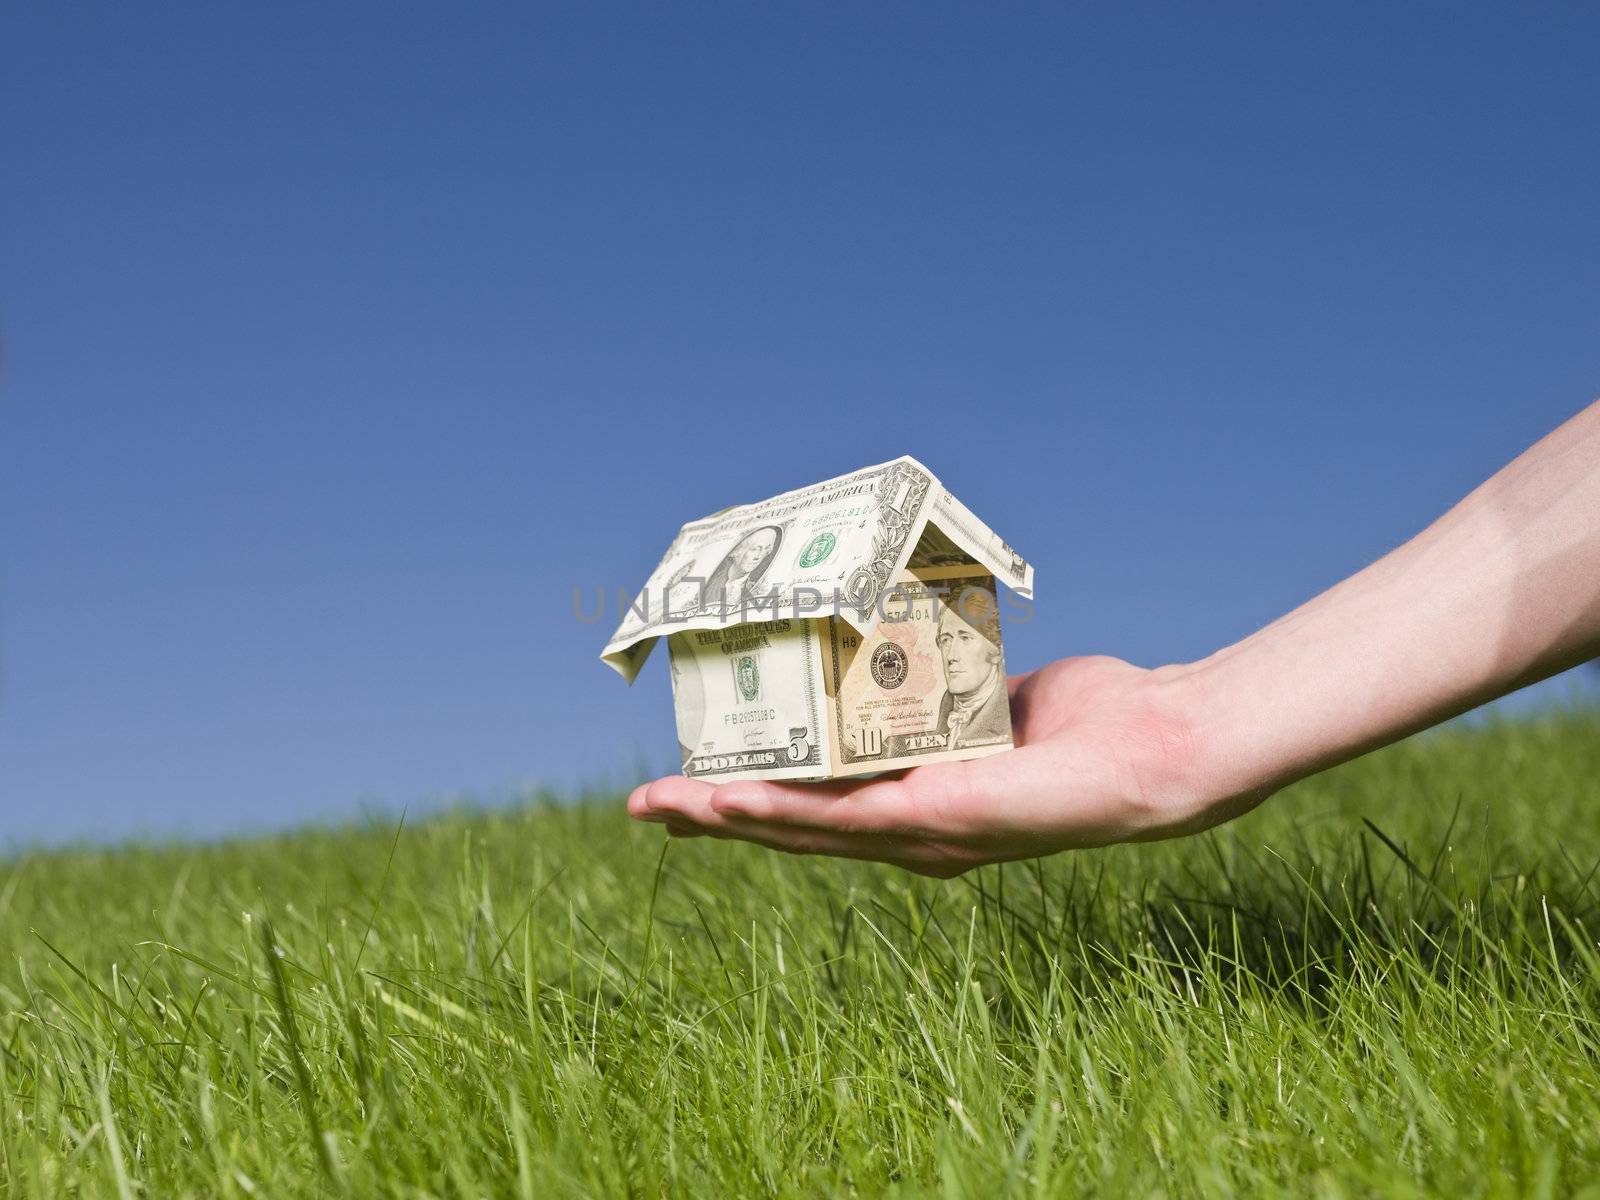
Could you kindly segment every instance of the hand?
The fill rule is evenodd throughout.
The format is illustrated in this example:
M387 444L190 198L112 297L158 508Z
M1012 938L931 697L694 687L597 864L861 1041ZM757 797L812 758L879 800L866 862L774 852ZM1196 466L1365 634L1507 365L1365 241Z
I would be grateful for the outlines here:
M1504 468L1416 538L1255 633L1199 662L1145 671L1110 658L1071 658L1009 681L1016 749L982 759L914 768L897 777L821 785L733 782L718 787L678 776L635 789L628 808L636 818L665 823L674 834L743 838L777 849L888 861L917 872L947 877L979 865L1124 840L1146 840L1194 832L1246 811L1278 788L1600 654L1600 402L1596 402Z
M1066 659L1008 681L1016 749L978 760L930 764L890 777L822 784L737 781L718 786L677 775L635 788L627 805L637 819L665 823L674 835L738 838L788 852L826 854L888 862L922 874L949 877L983 864L1035 857L1065 849L1160 838L1197 831L1244 811L1265 797L1266 791L1212 797L1185 667L1146 670L1104 657Z

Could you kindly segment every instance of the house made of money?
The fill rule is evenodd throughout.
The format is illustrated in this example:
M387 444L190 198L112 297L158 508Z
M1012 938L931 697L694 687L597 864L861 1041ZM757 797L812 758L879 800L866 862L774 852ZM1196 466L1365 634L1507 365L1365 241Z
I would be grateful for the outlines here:
M1033 568L914 459L903 457L754 503L729 508L683 526L642 590L631 599L602 659L632 683L658 639L667 638L683 773L693 778L822 780L997 753L1013 746L1000 620L1002 599L1032 600Z

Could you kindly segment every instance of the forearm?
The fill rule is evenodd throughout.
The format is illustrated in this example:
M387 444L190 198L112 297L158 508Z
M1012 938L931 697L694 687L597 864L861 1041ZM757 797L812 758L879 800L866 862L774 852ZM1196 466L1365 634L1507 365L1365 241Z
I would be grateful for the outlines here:
M1254 635L1172 675L1192 715L1194 737L1215 787L1224 795L1266 791L1411 733L1600 654L1600 403L1595 403L1524 453L1417 537Z

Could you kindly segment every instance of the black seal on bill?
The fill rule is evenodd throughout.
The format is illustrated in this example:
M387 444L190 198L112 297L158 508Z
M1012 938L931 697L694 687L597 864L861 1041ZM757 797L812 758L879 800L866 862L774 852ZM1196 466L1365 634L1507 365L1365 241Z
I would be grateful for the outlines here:
M884 642L873 651L870 662L870 669L875 682L882 690L894 690L904 683L908 675L909 663L905 650L894 642Z

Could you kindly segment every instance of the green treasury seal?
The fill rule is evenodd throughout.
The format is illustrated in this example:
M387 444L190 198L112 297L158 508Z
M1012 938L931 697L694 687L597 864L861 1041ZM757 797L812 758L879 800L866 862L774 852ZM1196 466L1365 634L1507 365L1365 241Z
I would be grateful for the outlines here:
M740 696L745 703L756 701L760 693L760 678L756 656L747 654L738 657L735 661L735 675Z
M831 531L823 531L816 534L806 545L802 551L797 565L802 568L810 568L819 565L829 557L836 544L836 537Z

